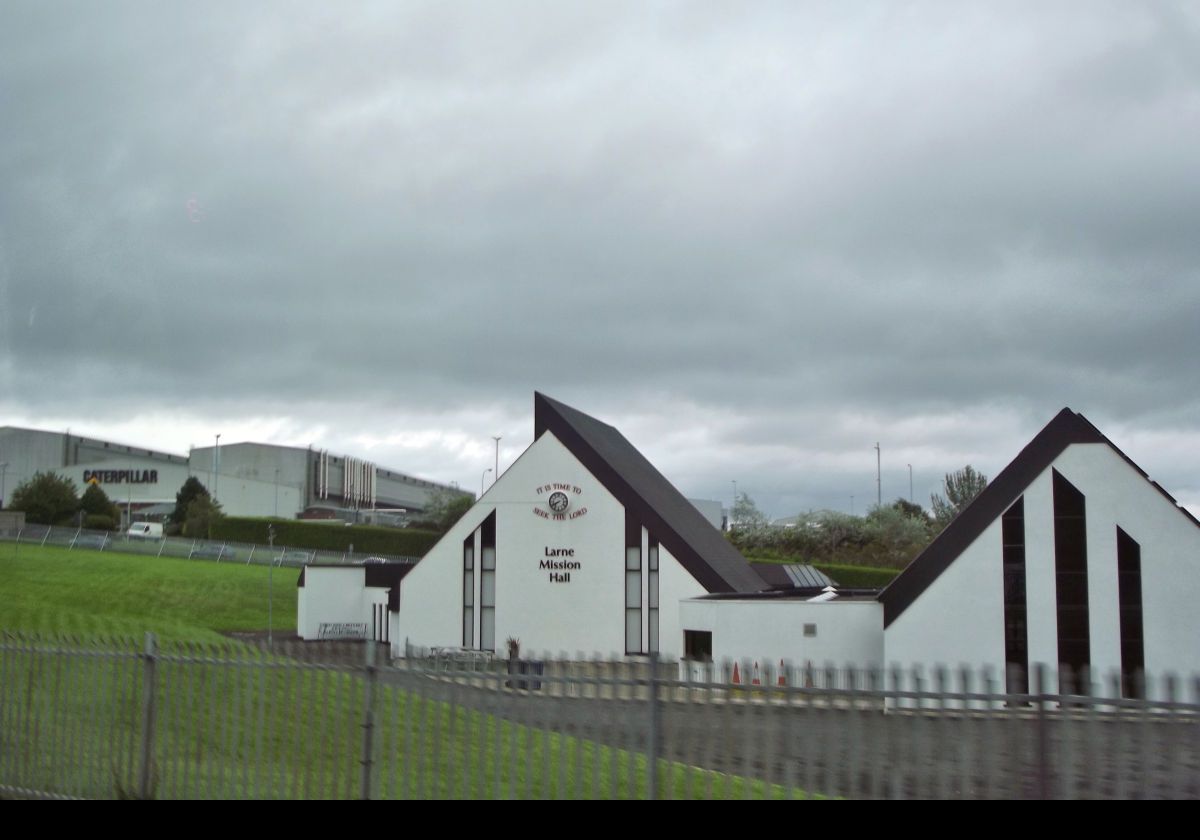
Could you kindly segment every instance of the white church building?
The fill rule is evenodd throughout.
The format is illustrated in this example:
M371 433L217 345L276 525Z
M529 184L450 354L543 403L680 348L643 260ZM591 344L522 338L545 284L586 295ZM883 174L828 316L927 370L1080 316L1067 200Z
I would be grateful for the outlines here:
M957 518L881 593L830 591L809 586L773 587L615 428L543 395L534 394L535 441L417 565L388 573L309 568L300 579L300 633L305 639L343 634L346 626L390 643L393 656L437 647L502 652L509 638L520 640L522 652L642 656L658 651L663 657L865 667L932 665L987 667L1002 675L1010 665L1058 664L1126 675L1123 692L1134 692L1134 673L1200 673L1200 524L1081 415L1064 408Z

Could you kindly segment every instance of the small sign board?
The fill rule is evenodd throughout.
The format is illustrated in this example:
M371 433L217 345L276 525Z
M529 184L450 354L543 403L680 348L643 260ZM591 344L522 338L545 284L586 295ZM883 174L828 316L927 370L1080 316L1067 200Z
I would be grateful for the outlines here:
M346 623L342 622L332 623L319 623L317 638L321 640L366 639L368 634L368 628L366 623Z

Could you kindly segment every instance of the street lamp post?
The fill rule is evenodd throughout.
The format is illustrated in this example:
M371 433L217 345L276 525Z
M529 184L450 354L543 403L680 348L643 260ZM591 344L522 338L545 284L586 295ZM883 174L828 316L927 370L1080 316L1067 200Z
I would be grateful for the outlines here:
M268 531L269 550L268 557L268 646L273 648L273 570L275 562L273 551L273 546L275 535L274 524L268 524Z
M279 469L275 467L274 472L274 517L278 519L278 501L279 479Z
M2 462L0 465L0 509L3 509L5 496L5 478L8 462Z
M493 472L492 468L488 468L484 470L481 476L481 489L480 496L484 495L484 484L487 474Z
M495 441L495 461L493 479L494 481L498 480L499 475L498 462L498 457L499 443L501 439L501 436L493 436L493 440Z
M908 464L909 477L910 481L910 503L915 503L913 489L913 480L912 465Z
M875 448L877 455L877 507L882 507L881 474L881 452L880 445L877 441Z
M213 498L215 502L219 497L218 491L219 483L219 442L221 434L215 434L215 444L213 458Z

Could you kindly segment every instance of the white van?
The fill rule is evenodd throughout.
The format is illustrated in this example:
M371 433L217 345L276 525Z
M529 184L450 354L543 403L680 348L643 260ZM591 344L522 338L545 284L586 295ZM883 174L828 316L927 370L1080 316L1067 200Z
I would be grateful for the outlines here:
M127 532L128 537L134 539L162 539L164 535L164 527L162 523L138 522L132 525Z

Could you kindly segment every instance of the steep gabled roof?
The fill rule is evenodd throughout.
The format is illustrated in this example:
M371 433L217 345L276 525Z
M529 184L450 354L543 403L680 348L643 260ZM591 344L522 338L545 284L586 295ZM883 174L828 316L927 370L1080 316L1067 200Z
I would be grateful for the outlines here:
M618 499L708 592L754 592L764 588L764 583L745 559L665 477L613 427L535 391L535 440L548 430Z
M1149 480L1149 476L1082 415L1064 407L1032 440L958 516L880 593L879 599L884 605L884 627L888 626L924 592L982 532L1006 511L1067 447L1073 444L1106 444L1198 527L1200 523L1157 483Z

